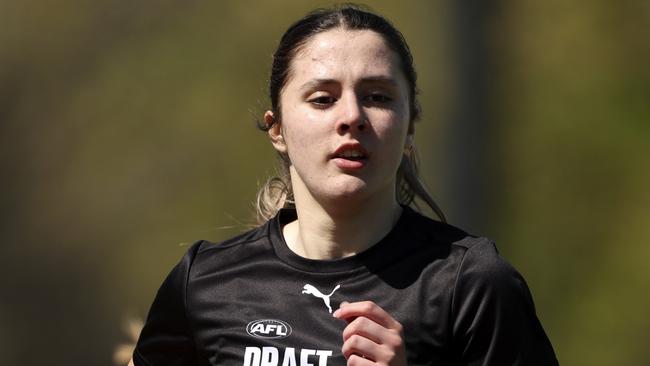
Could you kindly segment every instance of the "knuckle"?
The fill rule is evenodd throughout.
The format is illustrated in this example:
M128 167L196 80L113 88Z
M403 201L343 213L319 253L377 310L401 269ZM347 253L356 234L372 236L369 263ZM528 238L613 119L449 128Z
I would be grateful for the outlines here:
M345 341L351 337L352 335L356 333L356 331L355 327L351 324L344 329L342 334L343 338L344 342Z
M343 337L344 341L348 339L357 334L361 334L371 326L372 321L365 317L361 316L352 321L344 330L343 333Z
M375 304L371 301L367 301L363 302L361 307L362 311L367 312L369 312L373 310L375 306Z
M347 327L348 328L353 332L359 329L360 325L360 324L362 321L362 317L358 317L352 321Z
M354 366L361 365L361 362L362 358L356 355L351 355L347 360L347 365L350 366Z
M394 350L390 349L386 351L386 357L388 360L392 360L396 358L397 353Z
M402 338L400 337L396 337L393 342L392 344L395 349L398 349L404 346L404 342Z
M349 358L352 352L351 348L347 343L343 345L341 349L342 353L345 358Z
M362 338L362 337L356 334L354 334L348 339L347 343L349 343L350 347L354 348L359 346L361 344Z
M355 330L358 330L368 326L370 322L371 321L367 318L363 316L361 316L354 320L355 326Z
M396 331L400 334L402 334L404 329L403 330L403 325L399 322L396 321L395 328Z
M389 337L387 339L385 343L386 345L390 346L391 349L399 349L404 346L404 341L400 334L395 332Z

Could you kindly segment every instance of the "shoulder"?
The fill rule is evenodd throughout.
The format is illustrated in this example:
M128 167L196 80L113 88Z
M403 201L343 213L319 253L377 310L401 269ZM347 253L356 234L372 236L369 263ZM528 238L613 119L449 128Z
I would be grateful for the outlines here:
M504 258L499 253L495 244L492 240L485 238L476 238L473 240L465 240L455 244L466 249L458 269L457 286L470 287L485 293L497 293L501 295L506 295L510 293L517 293L528 292L527 287L520 273Z
M505 259L500 255L494 242L489 238L472 235L457 227L431 219L409 208L405 208L405 221L403 233L412 237L419 247L425 250L434 250L438 253L443 255L446 271L451 272L449 278L454 280L451 284L459 294L469 292L475 294L476 289L485 294L502 292L507 293L516 293L527 292L526 285L520 273Z
M221 267L230 263L240 263L246 257L256 255L262 252L267 253L270 247L269 240L269 221L261 226L253 228L245 232L223 241L218 242L206 240L200 240L191 245L181 262L188 262L187 272L195 273L197 269L201 272L210 268Z
M428 218L409 208L405 208L404 217L391 244L393 254L385 256L393 260L404 257L402 276L397 281L387 274L383 278L401 288L407 288L404 273L417 274L410 277L425 280L429 303L435 307L419 314L419 319L432 324L439 324L442 334L448 334L449 345L461 364L506 365L557 364L552 348L537 318L531 294L522 276L509 262L500 255L494 242L488 238L472 235L457 227ZM399 257L395 253L404 255Z
M264 239L268 236L268 228L270 221L260 226L252 228L231 238L217 242L205 240L200 240L192 246L196 248L190 248L190 251L194 250L196 255L203 255L211 251L217 251L244 245Z
M172 269L165 280L161 289L165 289L169 288L174 290L169 292L186 291L187 284L192 276L197 270L201 271L207 269L205 265L214 266L215 262L213 258L219 258L221 261L233 259L231 255L224 255L223 251L237 251L237 248L245 245L249 243L254 243L265 237L268 223L255 228L227 240L220 242L214 242L206 240L199 240L190 245L180 260Z
M457 268L453 290L451 307L458 320L463 319L472 323L478 318L500 314L510 314L509 316L521 319L536 319L534 304L529 288L523 277L517 269L499 254L494 242L486 238L476 238L472 240L464 240L455 244L463 249L463 253Z

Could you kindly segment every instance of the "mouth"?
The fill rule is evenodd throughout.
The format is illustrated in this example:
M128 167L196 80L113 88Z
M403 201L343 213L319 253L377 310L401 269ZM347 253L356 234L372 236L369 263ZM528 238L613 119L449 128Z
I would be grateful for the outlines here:
M355 170L363 168L366 164L369 158L369 154L360 143L356 142L351 143L347 143L339 146L330 157L339 168L343 170Z
M353 150L346 150L338 154L334 155L334 158L338 158L356 161L366 160L367 156L363 153L361 151Z

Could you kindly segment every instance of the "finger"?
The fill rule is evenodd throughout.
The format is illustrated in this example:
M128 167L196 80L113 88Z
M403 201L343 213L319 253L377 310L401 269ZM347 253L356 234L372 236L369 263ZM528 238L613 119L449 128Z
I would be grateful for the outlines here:
M363 301L361 302L356 302L347 304L342 306L334 312L333 316L337 318L346 320L355 317L364 316L387 328L397 330L401 333L402 329L402 325L393 318L384 310L373 302L371 301Z
M350 303L346 301L342 301L339 306L339 308L345 306L349 304ZM355 318L356 317L352 317L344 319L345 320L349 323L353 321ZM336 311L336 309L333 315L335 318Z
M379 345L386 346L392 349L398 349L403 347L403 338L401 332L395 329L386 328L365 317L358 317L343 330L343 340L344 342L354 335L358 335L367 338L375 343Z
M353 354L347 360L347 366L372 366L375 364L373 360L368 359L365 355L361 355Z
M380 351L378 344L367 338L357 335L353 335L347 340L343 344L341 349L343 354L346 359L349 359L352 355L356 355L361 356L366 359L374 361L376 360Z
M343 341L345 341L355 334L365 337L379 344L385 343L382 341L387 335L388 329L368 318L362 316L356 318L346 326L343 332Z

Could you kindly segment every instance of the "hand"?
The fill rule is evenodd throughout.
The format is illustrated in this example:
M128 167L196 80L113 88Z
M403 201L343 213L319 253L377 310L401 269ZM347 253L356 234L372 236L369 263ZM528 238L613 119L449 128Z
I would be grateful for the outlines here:
M342 303L339 309L334 312L333 317L350 322L343 332L343 342L342 352L347 361L347 366L367 366L375 364L385 366L406 366L406 355L403 337L403 326L372 301L364 301L352 303Z

